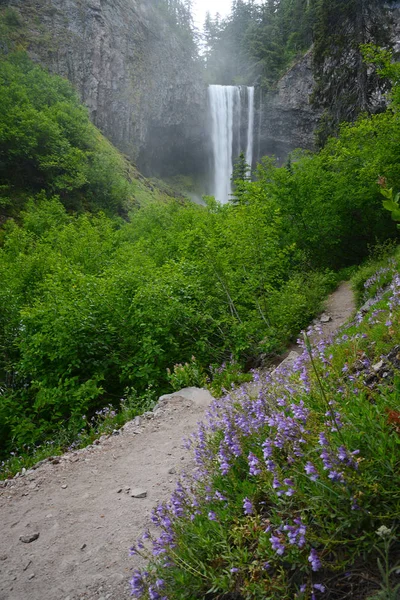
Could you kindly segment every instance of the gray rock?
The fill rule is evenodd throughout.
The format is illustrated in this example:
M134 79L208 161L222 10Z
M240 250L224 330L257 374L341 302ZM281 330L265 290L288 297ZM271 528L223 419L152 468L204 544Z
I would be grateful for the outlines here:
M67 484L63 484L61 487L61 489L67 489L68 487L68 485Z
M33 573L32 573L28 576L28 580L33 580L31 579L35 578L35 574Z
M38 532L34 532L26 535L21 535L19 538L20 541L24 543L30 543L38 539L40 535L40 533Z
M145 489L141 488L132 488L130 492L131 497L135 498L140 499L147 497L147 492Z
M321 323L325 324L331 321L332 321L332 317L330 315L324 314L322 316L321 314L320 321Z
M4 561L7 560L8 556L5 554L1 554L0 557L0 561Z
M168 470L168 474L172 474L170 475L176 474L176 469L173 467Z
M384 362L385 361L381 360L379 362L373 365L372 366L373 371L376 373L378 373L384 366Z
M299 355L296 351L291 351L287 357L279 364L277 368L272 371L271 374L273 376L282 369L284 369L293 365L296 360L298 359Z
M203 408L208 407L213 400L211 393L206 389L194 387L187 387L171 394L164 395L159 398L158 404L170 407L186 405L187 401L190 401L190 404Z

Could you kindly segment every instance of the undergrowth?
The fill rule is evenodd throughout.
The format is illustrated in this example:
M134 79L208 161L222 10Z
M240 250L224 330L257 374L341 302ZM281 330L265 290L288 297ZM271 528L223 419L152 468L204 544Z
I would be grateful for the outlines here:
M229 393L212 405L206 423L188 443L192 447L197 467L194 474L181 477L169 503L158 505L151 518L159 533L146 532L130 551L148 559L148 569L134 572L131 584L133 597L151 599L242 599L395 598L398 591L400 546L397 535L400 510L400 374L400 280L398 258L393 258L364 284L364 299L373 298L368 309L362 310L333 340L310 343L307 333L302 341L304 350L292 369L280 367L276 375L254 376L254 384Z

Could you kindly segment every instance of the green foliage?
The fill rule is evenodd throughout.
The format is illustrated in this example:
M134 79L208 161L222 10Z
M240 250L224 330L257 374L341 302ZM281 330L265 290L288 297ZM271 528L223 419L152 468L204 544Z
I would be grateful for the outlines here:
M230 201L235 204L238 203L245 202L246 187L244 184L245 182L250 180L250 174L251 168L246 162L245 154L242 151L234 164L233 171L231 179L233 192Z
M0 119L0 198L6 214L17 214L27 197L43 191L48 195L58 194L68 209L106 210L111 213L119 212L127 206L133 191L127 180L125 161L114 148L107 142L90 122L86 110L80 103L71 85L63 78L49 74L33 63L23 54L16 53L0 60L0 101L2 108Z
M9 221L3 231L3 246L0 250L0 374L4 391L0 411L0 423L3 457L23 446L41 445L62 428L68 441L80 432L82 414L92 416L110 402L114 405L126 387L135 389L141 398L152 385L156 394L168 390L167 368L186 361L189 366L175 385L204 385L204 374L211 363L216 367L233 354L238 366L226 367L214 377L216 390L245 378L240 372L245 362L251 363L261 351L274 353L314 314L329 285L323 276L312 275L301 280L290 273L296 248L283 242L282 219L275 204L256 197L244 205L220 206L210 201L208 208L171 201L151 203L132 213L130 223L108 218L103 214L70 216L58 199L43 197L28 202L20 217L20 224ZM190 358L196 356L196 377ZM279 289L285 290L280 300Z
M397 193L394 197L392 188L388 189L382 185L381 190L381 194L387 199L382 202L383 207L391 213L391 218L395 221L400 221L400 208L399 203L400 197L400 193ZM399 225L396 226L399 228Z
M214 398L218 398L235 387L252 380L252 373L244 373L240 364L231 357L230 359L220 365L210 365L209 370L210 373L209 378L209 382L207 386Z
M256 79L260 79L262 87L271 88L295 59L308 49L312 41L312 8L308 0L295 0L265 1L261 3L255 3L251 0L235 0L232 5L232 11L228 18L221 20L218 13L213 20L208 14L204 27L205 56L206 76L210 83L240 84L253 83Z
M370 256L357 270L351 277L351 281L357 304L360 305L364 303L375 296L379 289L385 288L389 284L391 276L390 270L386 268L386 264L390 256L394 255L398 261L399 250L397 249L395 240L387 240L387 242L373 247L370 251ZM366 289L365 282L369 282Z
M317 269L324 268L338 269L361 261L367 254L369 245L395 236L395 227L382 209L377 179L379 175L386 177L391 187L400 188L399 154L396 139L400 134L397 110L391 109L382 114L361 118L354 124L343 125L338 138L331 138L322 151L315 155L300 152L294 153L290 170L284 167L277 168L270 159L265 159L259 167L256 181L244 184L247 199L256 196L275 201L280 210L287 236L285 242L294 242L298 250L303 253L302 257L298 254L298 259Z
M203 369L194 356L192 356L189 362L183 364L175 364L172 372L167 368L168 380L175 392L183 388L194 386L199 388L205 387L208 379L206 374Z
M400 565L398 564L392 567L391 552L396 544L398 538L395 531L384 526L382 526L376 531L383 543L383 549L376 544L376 548L380 556L377 560L381 578L381 590L376 594L369 597L369 600L396 600L400 591L400 583L392 584L393 576L398 574Z
M399 263L392 260L384 266L391 274L392 288L384 298L378 298L363 319L360 314L329 344L321 340L312 349L307 337L304 354L294 369L283 369L274 377L260 377L255 392L252 386L225 397L212 407L207 424L201 426L193 448L202 477L200 481L184 479L179 482L170 502L156 507L153 520L158 526L152 548L144 552L142 538L134 551L150 560L145 573L136 572L132 580L133 593L139 598L151 598L155 588L168 597L185 599L238 597L249 600L292 598L318 598L324 591L328 597L342 597L347 594L368 597L381 585L382 590L372 597L394 599L398 593L398 540L395 533L399 517L399 414L400 380L398 370L388 378L377 376L375 385L368 381L374 363L396 348L400 340L399 319ZM369 588L365 587L365 572L369 575Z

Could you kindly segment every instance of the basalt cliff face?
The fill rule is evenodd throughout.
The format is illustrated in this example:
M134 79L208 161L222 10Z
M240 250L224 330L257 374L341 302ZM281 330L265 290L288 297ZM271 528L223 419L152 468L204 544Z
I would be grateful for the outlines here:
M258 148L256 154L259 158L265 155L275 155L280 163L284 162L290 152L297 148L316 150L315 134L324 110L311 103L315 82L313 71L313 49L310 49L278 82L275 89L269 93L258 93L256 124L258 123ZM400 2L394 2L387 6L389 10L389 26L391 30L392 47L398 57L400 53ZM385 94L387 90L385 83L380 86L379 81L375 92L371 95L370 104L371 112L378 112L385 109L387 101ZM342 60L351 62L352 58L344 56ZM341 101L340 96L336 102Z
M24 45L32 58L47 67L50 71L66 77L73 83L89 110L91 120L118 148L136 162L145 173L158 175L199 172L204 162L206 90L201 81L200 67L184 40L154 0L0 0L0 7L12 8L18 16L23 28L21 35Z
M258 128L257 154L259 158L265 155L275 155L279 162L284 161L290 152L297 148L313 150L315 145L314 136L322 111L317 110L311 106L310 100L314 84L312 69L312 52L311 50L279 80L275 91L268 94L258 93L258 107L256 121Z

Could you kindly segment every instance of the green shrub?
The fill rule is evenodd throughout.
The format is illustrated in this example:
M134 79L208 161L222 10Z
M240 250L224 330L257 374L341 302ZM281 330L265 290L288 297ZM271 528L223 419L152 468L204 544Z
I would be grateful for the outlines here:
M75 210L84 208L92 210L104 209L111 213L119 212L126 207L132 193L125 175L125 160L101 135L89 120L86 108L82 106L72 86L63 78L50 74L19 53L0 58L0 101L2 108L0 119L0 194L8 211L17 214L25 198L43 191L49 195L58 194L67 208ZM8 208L10 204L7 198L12 198L12 207Z
M400 377L398 370L389 378L379 377L375 386L367 378L375 372L371 365L398 346L400 340L399 319L400 280L396 266L388 263L393 283L387 295L339 333L333 345L320 340L313 349L306 338L305 352L292 369L283 365L273 379L269 374L258 378L257 393L252 385L238 394L229 394L211 407L206 424L201 426L193 445L196 464L202 477L180 479L170 500L156 507L151 518L157 528L154 535L145 534L130 551L148 559L147 568L134 573L131 584L134 597L148 599L159 593L166 597L186 599L235 597L245 600L296 598L342 597L357 590L364 595L376 591L382 577L382 589L376 597L395 598L397 587L398 544L393 540L399 517L399 417ZM365 572L369 574L370 588L365 590ZM145 550L142 539L150 539ZM383 543L382 535L392 537Z

